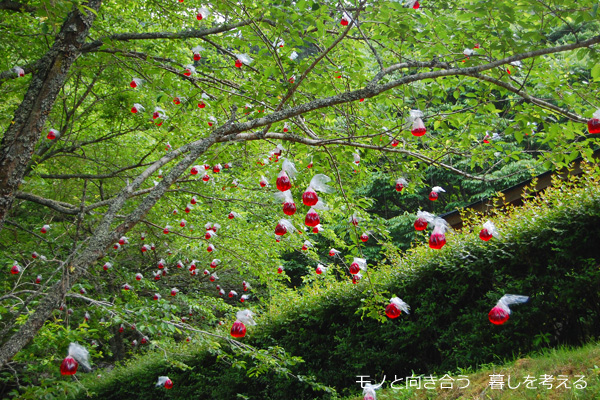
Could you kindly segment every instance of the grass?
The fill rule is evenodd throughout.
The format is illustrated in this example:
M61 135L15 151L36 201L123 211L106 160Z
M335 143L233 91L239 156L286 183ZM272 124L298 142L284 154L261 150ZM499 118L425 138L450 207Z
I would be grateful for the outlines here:
M507 400L540 399L546 400L567 399L600 399L600 342L577 348L567 348L549 349L532 356L501 365L486 364L480 370L470 373L447 375L443 373L433 375L435 380L426 381L425 377L421 377L421 389L406 387L405 379L394 384L395 389L390 387L392 380L388 378L377 392L377 400L416 400L433 399L448 400L461 399L494 400L498 399ZM504 389L494 389L490 383L491 379L503 379ZM541 384L543 375L552 376L553 380L548 382L553 386ZM530 386L536 386L536 389L526 387L525 382L527 376L534 380ZM362 395L348 398L347 400L363 400ZM583 375L579 384L585 388L576 388L575 382ZM453 382L453 388L440 389L441 384L449 386ZM514 389L507 388L508 375L512 387L519 386ZM455 380L439 381L444 376ZM422 388L426 382L431 389ZM467 387L465 377L470 381ZM458 389L459 385L466 388ZM565 384L569 387L564 389Z

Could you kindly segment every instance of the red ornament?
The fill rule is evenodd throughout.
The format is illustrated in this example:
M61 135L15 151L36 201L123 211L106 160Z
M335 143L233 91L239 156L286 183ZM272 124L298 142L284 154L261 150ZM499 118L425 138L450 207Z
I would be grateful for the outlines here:
M388 317L392 319L399 317L401 315L401 311L395 304L391 303L386 307L385 312Z
M489 321L493 324L497 325L501 325L505 323L509 318L509 312L508 312L501 307L497 306L496 306L491 309L491 310L488 315Z
M400 316L402 311L408 314L409 310L409 306L404 301L397 297L390 298L390 304L386 307L385 312L388 317L392 319L396 318Z
M485 240L483 241L488 241L494 236L485 228L481 230L479 234L480 239Z
M311 208L307 214L305 218L305 225L310 227L314 227L320 224L320 218L318 214Z
M600 133L600 109L593 114L592 120L591 118L587 123L589 134L596 134Z
M240 321L235 321L231 329L231 336L237 338L241 338L245 336L246 334L246 326Z
M275 229L275 234L279 236L282 236L286 234L287 232L287 228L283 225L280 223L278 223Z
M316 192L309 187L303 194L302 197L303 204L309 207L311 207L317 204L318 200L319 200Z
M283 213L289 216L294 215L297 210L295 203L293 203L285 202L283 205Z
M435 232L430 236L429 243L429 247L433 249L440 249L446 244L446 240L445 235L444 233Z
M426 128L424 127L420 128L418 128L411 130L411 133L415 136L419 137L425 135L426 131Z
M60 132L54 129L50 129L50 130L47 135L47 139L52 140L56 139L57 135Z
M290 189L291 187L291 183L290 179L285 171L282 171L278 177L276 181L276 183L277 189L283 192Z
M415 230L420 231L422 231L426 229L428 225L428 222L423 218L418 218L415 222L414 224Z
M62 375L73 375L77 372L78 364L76 360L72 357L71 356L67 356L62 362L60 366L60 371Z

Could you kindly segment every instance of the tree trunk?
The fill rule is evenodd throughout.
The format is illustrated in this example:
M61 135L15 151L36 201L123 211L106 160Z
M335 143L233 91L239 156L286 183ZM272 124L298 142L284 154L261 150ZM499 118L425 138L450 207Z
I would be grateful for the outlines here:
M48 290L26 322L10 337L0 346L0 369L32 339L55 309L61 304L67 292L71 290L75 282L81 277L86 274L90 266L98 259L122 236L134 227L150 210L182 173L194 163L196 159L216 142L216 138L226 128L220 127L210 136L194 143L188 155L173 168L137 207L134 211L127 215L124 221L117 227L112 226L115 216L124 206L127 200L138 187L162 165L158 162L148 168L129 185L125 187L110 205L102 220L91 237L77 247L64 263L63 277Z
M13 202L15 192L21 183L26 169L41 134L48 115L51 111L59 92L63 86L70 68L80 54L80 50L88 36L89 30L96 16L92 11L87 10L85 14L75 7L73 11L68 15L52 47L36 64L29 87L23 101L17 109L12 122L4 134L0 147L0 231ZM101 4L101 0L89 0L86 6L97 12Z

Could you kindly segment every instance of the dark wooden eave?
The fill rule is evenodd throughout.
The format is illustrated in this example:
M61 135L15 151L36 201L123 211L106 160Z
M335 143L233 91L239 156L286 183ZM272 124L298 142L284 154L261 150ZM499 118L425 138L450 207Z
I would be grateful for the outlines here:
M503 202L497 197L491 197L472 203L463 208L473 211L484 214L488 213L491 209L502 207L509 204L518 206L523 204L523 196L524 188L528 186L528 193L531 194L539 193L552 185L552 178L557 174L561 179L565 179L569 175L573 175L577 176L583 173L580 165L584 158L579 158L573 161L571 168L566 168L556 171L547 171L530 179L517 184L501 191L505 197ZM460 214L460 209L440 215L450 224L453 229L461 229L463 224ZM600 149L598 149L592 154L595 159L600 158ZM533 180L538 180L534 188L530 186Z

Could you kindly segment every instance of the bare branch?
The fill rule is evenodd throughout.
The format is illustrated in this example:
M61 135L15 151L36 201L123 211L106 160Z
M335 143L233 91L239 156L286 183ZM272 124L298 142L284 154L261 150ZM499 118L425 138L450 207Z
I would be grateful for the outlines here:
M518 95L534 104L544 108L552 110L576 122L582 123L586 123L587 119L569 111L561 108L543 100L532 96L520 89L513 86L506 82L481 74L473 74L472 76L478 79L483 80L504 88Z
M20 192L16 192L15 197L16 198L33 202L43 205L64 214L75 215L78 213L77 207L71 204L53 200L47 199L39 196L24 192L18 191Z
M95 180L111 178L118 176L122 172L137 168L146 167L153 163L147 163L143 164L138 162L137 164L124 167L110 173L94 175L95 174L42 174L38 175L42 178L47 179L90 179Z
M194 29L177 32L157 32L135 33L133 32L116 34L101 38L85 45L82 48L82 52L87 52L92 51L103 45L106 41L120 41L143 40L170 39L203 38L207 36L214 35L236 29L253 23L253 20L246 20L232 24L226 24L212 28L198 29ZM275 25L272 21L258 17L257 22L263 21Z

